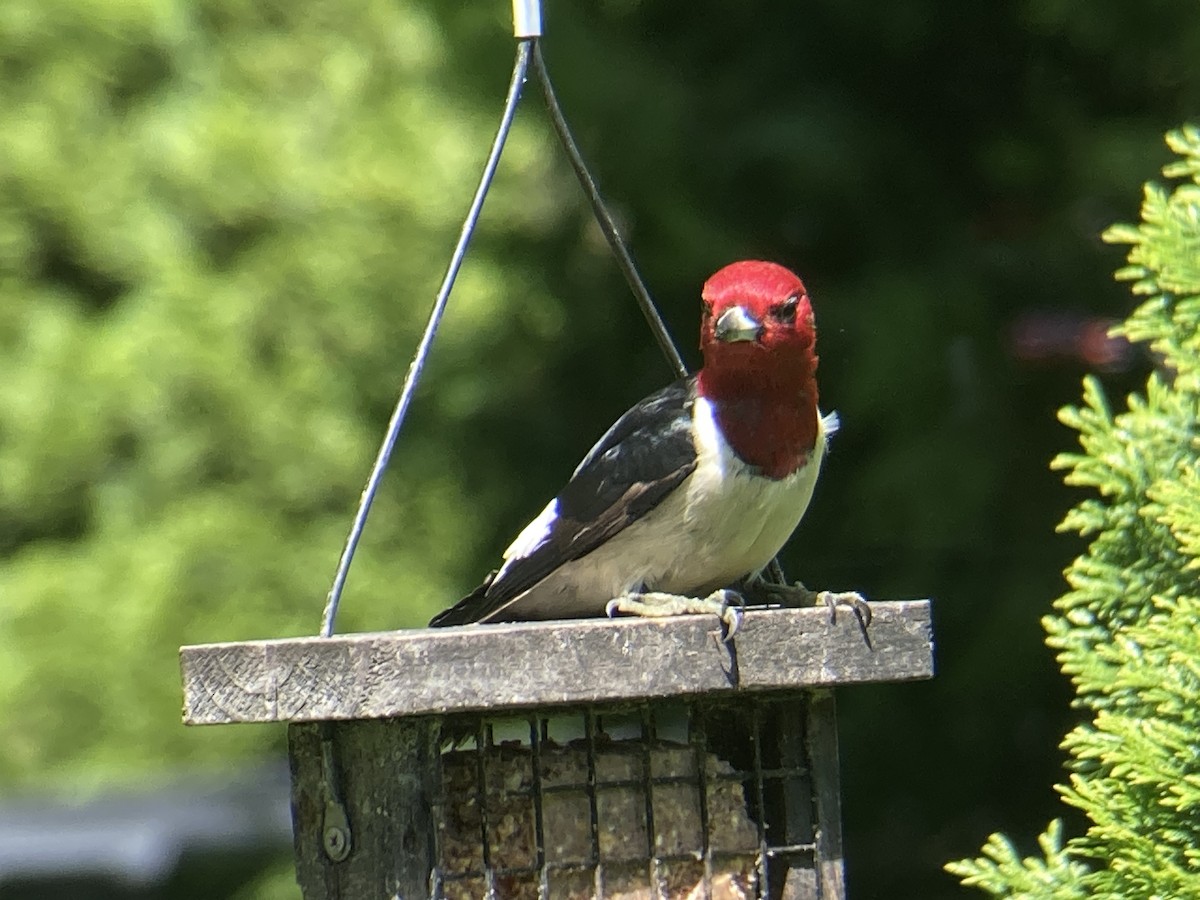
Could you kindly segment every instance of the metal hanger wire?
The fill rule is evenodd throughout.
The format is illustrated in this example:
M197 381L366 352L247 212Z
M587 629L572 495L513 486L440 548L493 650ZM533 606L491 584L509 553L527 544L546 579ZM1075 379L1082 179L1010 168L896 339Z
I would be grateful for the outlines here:
M678 378L687 375L687 368L641 277L632 256L567 125L541 51L542 21L540 0L513 0L514 35L517 39L515 62L499 125L478 184L424 330L403 383L402 389L362 495L339 560L323 613L320 636L332 637L349 570L371 509L397 441L413 397L508 138L530 69L541 83L543 96L552 126L620 268L669 365ZM777 559L772 561L770 573L779 584L785 580Z

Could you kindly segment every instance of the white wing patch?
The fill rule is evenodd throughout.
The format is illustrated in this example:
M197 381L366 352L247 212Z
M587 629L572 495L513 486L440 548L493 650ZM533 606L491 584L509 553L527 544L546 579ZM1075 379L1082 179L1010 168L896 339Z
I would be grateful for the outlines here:
M511 562L527 557L537 549L549 536L558 517L558 501L555 499L550 501L540 514L525 527L502 555L506 562L495 577L497 581L503 578Z

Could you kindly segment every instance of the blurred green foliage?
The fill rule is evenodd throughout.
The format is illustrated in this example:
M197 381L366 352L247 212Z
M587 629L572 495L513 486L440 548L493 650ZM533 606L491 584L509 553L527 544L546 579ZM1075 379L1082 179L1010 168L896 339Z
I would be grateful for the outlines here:
M452 53L438 23L422 10L375 2L346 19L341 4L288 4L40 3L5 4L0 23L6 70L0 165L3 172L0 412L0 544L3 548L0 777L11 784L49 775L59 766L106 775L174 760L217 760L279 740L267 730L196 734L177 728L176 644L310 632L389 400L493 125L488 113L437 95L426 74ZM482 538L457 453L490 387L532 380L532 364L478 367L513 331L471 326L505 311L533 338L553 342L560 318L523 266L481 241L438 352L449 373L437 386L435 414L409 436L355 572L344 628L414 624L458 589L465 558ZM546 147L520 131L488 211L512 236L555 226L554 193L540 190Z
M281 748L279 729L184 730L178 723L178 644L312 633L350 516L491 139L511 60L507 4L309 0L7 0L0 4L0 789L96 782L184 764L220 765ZM728 4L605 0L548 6L546 55L566 110L681 345L693 347L698 286L713 269L740 256L775 258L804 272L819 312L824 400L845 422L813 506L785 562L809 583L887 597L933 595L937 603L940 677L929 684L847 690L842 701L848 859L855 897L941 897L956 891L940 861L972 851L997 824L1030 839L1053 808L1053 737L1066 729L1066 697L1036 627L1075 545L1046 539L1070 497L1043 464L1062 443L1052 412L1074 394L1080 363L1025 364L1011 353L1010 328L1022 313L1046 309L1123 316L1127 299L1105 277L1115 258L1096 235L1123 214L1144 171L1164 160L1158 134L1200 105L1200 20L1191 4L1097 2ZM668 377L529 94L352 575L340 629L413 627L471 586L617 413Z
M1196 627L1200 604L1200 441L1196 436L1200 417L1200 128L1190 127L1168 134L1168 145L1183 158L1165 168L1165 175L1187 179L1172 190L1147 184L1140 225L1110 228L1107 240L1133 246L1118 277L1133 282L1134 293L1148 297L1119 329L1132 340L1146 342L1161 362L1140 393L1129 396L1127 408L1116 413L1097 380L1085 380L1083 405L1062 410L1061 421L1078 431L1083 453L1062 454L1053 465L1067 471L1066 482L1097 492L1074 506L1060 527L1089 537L1089 547L1066 572L1070 590L1055 602L1055 614L1044 619L1048 640L1076 691L1075 705L1089 717L1062 741L1069 754L1070 783L1058 787L1066 803L1087 816L1087 833L1063 843L1061 821L1054 821L1040 840L1041 856L1023 859L1007 836L992 834L978 859L959 860L946 867L966 883L997 897L1061 900L1089 897L1200 898L1200 630Z

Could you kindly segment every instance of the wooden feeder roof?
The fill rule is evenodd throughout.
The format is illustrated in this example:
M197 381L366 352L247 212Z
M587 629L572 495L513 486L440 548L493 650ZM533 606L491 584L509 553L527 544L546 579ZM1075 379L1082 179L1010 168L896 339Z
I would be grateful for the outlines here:
M181 649L186 724L370 719L485 711L499 712L567 705L635 701L745 691L770 691L924 679L934 674L929 601L874 602L868 642L854 614L840 609L834 623L825 608L750 610L730 647L716 639L713 617L595 619L414 630L187 646Z

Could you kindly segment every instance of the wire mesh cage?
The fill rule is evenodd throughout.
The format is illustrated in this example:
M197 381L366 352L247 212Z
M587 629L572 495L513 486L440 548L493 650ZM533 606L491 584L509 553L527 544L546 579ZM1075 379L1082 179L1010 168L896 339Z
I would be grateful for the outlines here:
M816 802L804 733L807 696L786 693L731 701L725 698L628 706L590 706L545 718L536 713L497 721L472 718L448 721L442 736L471 732L470 745L441 754L434 811L434 896L451 900L495 896L497 900L681 898L781 897L790 870L814 870Z

